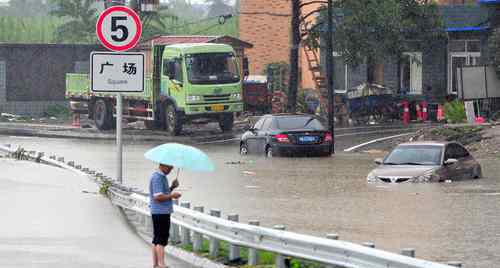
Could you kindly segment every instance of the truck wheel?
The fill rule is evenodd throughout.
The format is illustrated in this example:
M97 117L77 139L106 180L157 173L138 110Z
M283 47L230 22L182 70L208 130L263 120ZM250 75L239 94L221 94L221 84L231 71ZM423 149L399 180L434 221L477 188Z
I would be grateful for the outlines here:
M222 131L224 132L228 132L232 130L233 129L234 121L234 116L231 112L231 114L223 114L219 120L219 125Z
M175 136L179 135L182 131L183 123L180 113L176 111L174 105L168 104L165 110L165 123L167 132Z
M112 128L113 126L113 117L111 104L103 99L98 99L95 104L94 107L94 120L96 125L99 130L108 130Z

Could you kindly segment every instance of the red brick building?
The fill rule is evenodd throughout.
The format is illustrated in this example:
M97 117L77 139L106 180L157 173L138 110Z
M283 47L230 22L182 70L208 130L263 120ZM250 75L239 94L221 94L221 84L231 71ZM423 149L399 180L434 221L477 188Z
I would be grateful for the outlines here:
M240 38L253 44L255 48L248 50L247 55L249 61L250 73L256 75L260 75L264 73L265 67L268 63L283 62L289 62L289 55L291 36L291 31L290 27L291 21L291 1L287 0L241 0L240 13ZM305 52L302 48L300 56L301 60L299 65L301 75L300 79L301 83L298 87L305 88L317 88L313 77L313 73L309 70ZM321 4L307 5L302 9L302 13L306 14L318 8ZM316 16L311 16L307 21L313 21ZM312 0L306 0L303 2L308 2Z

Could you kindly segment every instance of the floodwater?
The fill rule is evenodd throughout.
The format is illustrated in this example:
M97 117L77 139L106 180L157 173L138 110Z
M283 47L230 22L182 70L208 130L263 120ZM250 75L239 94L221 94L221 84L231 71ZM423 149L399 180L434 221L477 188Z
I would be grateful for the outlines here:
M260 220L262 226L286 225L288 230L320 236L337 232L343 240L362 243L367 241L374 242L377 247L395 252L404 247L414 247L418 257L436 261L462 261L467 268L491 268L500 263L500 192L500 163L498 159L480 160L485 178L479 180L438 184L404 184L398 185L376 184L366 184L366 175L374 167L373 160L375 156L367 154L339 154L331 158L278 158L268 159L258 156L240 157L237 144L200 146L216 163L217 171L212 174L181 172L180 179L183 201L191 201L192 205L203 205L206 211L213 208L221 209L224 215L238 212L242 221ZM11 137L0 137L0 144L9 143L58 155L113 176L115 172L115 151L113 142ZM158 144L146 143L133 143L125 145L124 153L124 184L147 189L148 178L155 166L143 158L143 153Z

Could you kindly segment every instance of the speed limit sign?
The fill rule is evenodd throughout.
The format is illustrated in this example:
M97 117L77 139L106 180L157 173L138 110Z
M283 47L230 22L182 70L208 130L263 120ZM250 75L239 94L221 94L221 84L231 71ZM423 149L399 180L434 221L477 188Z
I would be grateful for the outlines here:
M96 33L101 43L110 50L115 51L125 51L134 47L140 39L142 31L142 25L139 17L135 11L125 6L113 6L102 12L96 24Z

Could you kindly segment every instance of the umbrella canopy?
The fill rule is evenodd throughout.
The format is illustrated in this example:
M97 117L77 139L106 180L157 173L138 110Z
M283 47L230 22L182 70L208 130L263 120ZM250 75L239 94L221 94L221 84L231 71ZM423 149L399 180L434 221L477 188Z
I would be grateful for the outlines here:
M200 150L194 147L176 143L168 143L166 144L160 145L150 150L144 154L146 158L157 163L168 165L178 168L186 169L194 171L214 171L215 169L214 165L206 154Z

